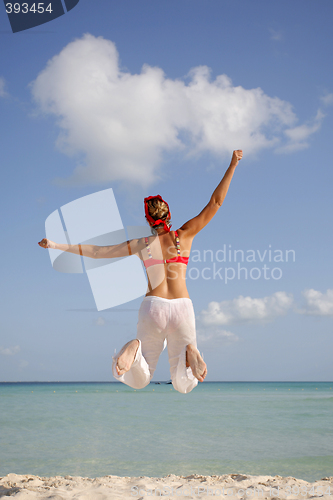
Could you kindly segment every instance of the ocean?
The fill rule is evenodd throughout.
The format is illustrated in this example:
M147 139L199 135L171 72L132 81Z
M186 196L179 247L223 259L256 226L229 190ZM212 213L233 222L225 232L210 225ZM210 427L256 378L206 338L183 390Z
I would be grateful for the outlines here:
M143 390L136 390L119 383L69 383L0 383L0 477L10 473L44 476L63 475L97 477L108 475L161 477L169 474L184 475L198 474L205 475L242 474L291 476L312 482L333 474L333 382L204 382L187 395L179 394L169 385L152 383Z

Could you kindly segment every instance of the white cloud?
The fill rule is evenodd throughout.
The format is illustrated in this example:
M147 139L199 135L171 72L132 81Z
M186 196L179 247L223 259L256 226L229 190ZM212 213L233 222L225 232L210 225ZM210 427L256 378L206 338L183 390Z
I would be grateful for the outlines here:
M272 320L276 317L286 314L293 304L293 296L284 292L277 292L272 295L262 298L253 298L240 296L232 300L219 302L210 302L206 310L200 312L199 319L203 325L225 325L235 323L241 323L255 321L268 321Z
M197 331L197 338L200 344L206 344L210 343L214 345L218 342L228 343L232 342L236 342L239 340L238 336L230 331L214 327L209 326L205 328L199 328Z
M319 109L312 123L308 123L291 128L284 131L285 135L288 137L289 141L285 146L279 147L276 151L280 153L286 153L293 152L299 150L305 149L310 146L308 142L307 142L311 135L318 131L320 129L322 121L325 116L320 109Z
M5 97L7 94L5 90L5 84L6 86L5 79L2 77L0 77L0 97Z
M277 41L281 41L283 38L282 32L280 31L275 30L271 28L269 29L271 36L271 40Z
M306 303L304 308L297 311L301 314L311 315L326 316L333 316L333 289L329 289L324 293L317 291L313 289L307 289L302 292Z
M18 352L20 351L20 346L17 346L9 348L4 348L0 346L0 355L9 356L14 355Z
M69 185L103 183L117 180L126 181L148 186L160 178L163 154L173 150L186 156L208 152L220 158L231 153L232 149L243 148L246 157L265 148L283 146L287 137L290 151L294 145L305 147L307 138L314 132L313 127L306 125L295 127L297 120L290 103L267 95L260 88L246 89L241 86L234 86L228 76L219 74L214 81L210 77L210 69L205 66L196 67L189 72L187 81L168 79L161 68L144 65L140 74L132 74L119 68L117 49L112 41L88 34L70 43L57 55L53 57L31 85L33 96L41 111L57 116L60 134L57 142L62 151L77 158L78 163L72 176L62 182Z
M98 317L96 321L95 322L96 326L104 326L106 323L105 319L102 317Z
M328 94L327 92L327 94L321 97L321 100L325 106L328 106L333 104L333 93Z

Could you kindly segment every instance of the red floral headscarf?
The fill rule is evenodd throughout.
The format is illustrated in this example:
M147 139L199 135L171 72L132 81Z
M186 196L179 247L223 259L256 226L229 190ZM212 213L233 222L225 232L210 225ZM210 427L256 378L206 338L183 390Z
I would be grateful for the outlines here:
M170 220L171 216L171 215L168 203L164 200L162 198L160 195L152 196L151 196L144 199L145 210L145 214L147 219L151 225L153 227L158 225L163 224L164 228L167 232L170 232L171 225L169 226L167 225L165 221L160 219L156 220L149 214L149 209L148 204L147 202L151 199L156 199L156 198L160 200L166 204L168 208L168 217Z

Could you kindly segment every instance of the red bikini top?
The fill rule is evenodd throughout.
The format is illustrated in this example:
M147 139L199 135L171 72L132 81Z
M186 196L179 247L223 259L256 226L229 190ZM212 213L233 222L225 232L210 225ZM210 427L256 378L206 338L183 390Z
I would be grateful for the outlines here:
M159 260L161 259L153 259L147 237L145 238L145 242L149 257L150 258L144 261L143 261L146 268L159 264L172 263L182 263L186 265L188 264L189 258L190 257L184 257L180 256L180 246L178 233L179 232L175 231L177 255L178 256L170 259Z

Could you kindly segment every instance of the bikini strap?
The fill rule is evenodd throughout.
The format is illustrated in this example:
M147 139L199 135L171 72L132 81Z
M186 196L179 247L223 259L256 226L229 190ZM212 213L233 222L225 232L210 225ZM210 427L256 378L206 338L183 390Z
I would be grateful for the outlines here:
M148 254L148 255L151 260L152 256L150 246L148 240L147 236L146 238L145 236L145 241L146 247Z
M177 251L177 255L180 256L180 245L179 236L177 231L175 231L176 247ZM145 237L145 243L149 258L151 259L152 257L151 251L148 239L148 237Z
M180 243L178 233L179 232L175 231L176 243L177 255L180 256Z

